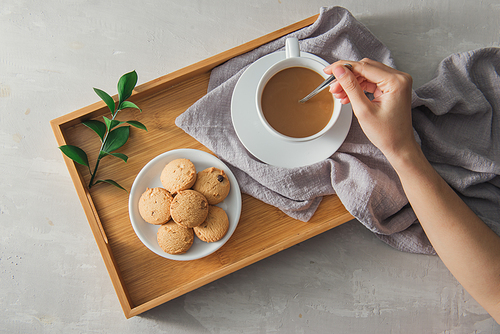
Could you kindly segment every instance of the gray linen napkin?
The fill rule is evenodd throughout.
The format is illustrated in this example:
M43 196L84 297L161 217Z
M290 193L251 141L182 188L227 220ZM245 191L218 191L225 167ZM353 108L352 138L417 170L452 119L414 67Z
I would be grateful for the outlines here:
M452 55L441 61L436 78L414 91L413 99L413 125L420 137L422 150L435 169L481 219L494 231L500 235L500 48L484 48Z
M331 63L339 59L359 60L366 57L394 66L389 50L345 9L340 7L321 8L319 17L314 24L228 61L212 71L207 95L203 97L176 119L176 124L212 151L232 169L243 192L274 206L296 219L308 221L314 213L323 196L336 193L349 212L384 241L392 246L405 251L430 254L434 252L409 205L396 173L381 153L366 137L354 117L348 136L339 150L328 159L306 167L287 169L264 164L250 154L240 142L232 126L230 105L232 92L240 76L249 65L264 55L283 49L286 37L298 37L301 50L315 54Z
M496 234L500 235L500 48L484 48L451 55L442 61L435 78L413 92L412 111L413 125L421 140L422 150L435 169L466 203ZM389 236L381 235L381 239L398 248L402 245L410 245L415 233L422 233L420 225L415 225L410 229ZM412 245L412 250L420 251L421 244Z

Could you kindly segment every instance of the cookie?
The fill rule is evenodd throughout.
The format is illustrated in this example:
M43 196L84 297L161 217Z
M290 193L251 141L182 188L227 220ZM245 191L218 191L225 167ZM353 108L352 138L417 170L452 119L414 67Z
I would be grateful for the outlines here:
M176 223L186 228L191 228L202 224L205 220L208 214L208 203L205 197L199 192L192 190L182 190L174 198L170 206L170 210L172 218Z
M198 172L196 181L193 186L193 189L203 194L206 198L209 204L213 205L217 204L221 202L226 198L229 193L230 189L230 183L228 177L223 170L213 167L211 167L199 172Z
M150 224L159 225L166 223L171 218L170 211L170 206L173 198L168 191L162 188L158 187L159 188L147 188L145 192L140 197L138 205L140 214L143 219Z
M173 255L186 253L187 251L192 245L194 241L194 235L192 229L185 228L179 225L172 221L160 226L157 232L157 240L159 245L163 251L169 254L173 254Z
M192 187L196 180L196 169L193 163L188 159L179 158L181 159L176 159L168 163L164 168L160 176L160 179L163 186L166 189L173 195L177 194L179 191L188 189Z
M229 228L229 222L228 217L226 213L222 208L215 206L209 206L209 211L207 217L203 223L198 226L193 228L195 235L201 240L207 242L214 242L219 240L223 238L226 234Z

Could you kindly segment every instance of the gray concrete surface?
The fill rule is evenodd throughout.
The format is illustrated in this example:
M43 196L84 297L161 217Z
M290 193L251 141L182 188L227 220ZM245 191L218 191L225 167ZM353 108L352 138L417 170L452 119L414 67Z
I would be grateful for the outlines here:
M402 253L385 245L357 222L353 221L252 265L129 320L125 319L49 125L50 120L99 100L90 87L96 86L114 93L117 77L134 68L139 74L139 83L143 83L315 14L321 6L341 5L347 8L391 49L399 68L413 75L415 88L431 79L440 60L452 53L500 44L500 1L403 0L379 1L258 0L166 1L108 1L2 0L0 7L0 333L370 333L500 333L500 328L454 279L438 257Z

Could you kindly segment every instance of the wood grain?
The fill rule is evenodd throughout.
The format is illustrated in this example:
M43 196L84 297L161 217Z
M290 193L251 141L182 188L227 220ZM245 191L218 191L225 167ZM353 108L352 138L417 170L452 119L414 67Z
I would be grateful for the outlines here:
M127 318L136 315L298 243L330 229L352 219L336 196L326 196L310 222L302 222L291 218L279 210L247 195L243 195L243 208L238 227L228 242L214 254L199 260L182 262L169 260L158 256L146 248L134 233L128 214L128 193L115 187L102 185L87 189L90 177L88 170L65 157L65 161L124 312ZM316 20L315 16L170 74L137 87L130 99L143 109L143 114L134 109L121 111L118 120L138 120L147 126L148 132L132 128L129 141L119 151L129 156L129 161L125 163L119 159L109 158L103 159L100 165L98 179L112 178L129 190L135 177L145 164L158 155L172 149L190 148L211 152L175 125L175 118L206 94L211 69L229 59L310 24ZM84 119L100 119L109 112L102 101L52 120L51 125L59 145L68 144L79 146L89 153L98 151L99 143L95 133L81 124ZM96 157L90 155L92 165Z

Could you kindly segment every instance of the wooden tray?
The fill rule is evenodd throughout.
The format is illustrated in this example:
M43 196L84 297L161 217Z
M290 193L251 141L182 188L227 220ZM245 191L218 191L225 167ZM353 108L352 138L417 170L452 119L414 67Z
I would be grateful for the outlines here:
M87 186L90 177L87 169L64 156L65 161L125 315L128 318L134 316L314 236L352 219L336 195L325 197L312 219L307 223L292 219L277 209L247 195L243 195L243 206L239 225L231 238L221 249L209 256L198 260L182 262L169 260L156 255L144 246L133 231L128 214L128 193L110 185L99 185L89 190ZM211 152L175 125L175 118L206 94L211 69L234 57L313 23L317 19L316 15L227 51L136 87L130 100L142 108L142 114L134 109L123 110L117 119L122 120L136 119L148 127L148 132L132 128L129 142L120 150L131 158L125 163L119 159L107 158L100 163L99 179L111 178L129 190L135 178L145 164L159 154L176 148L192 148ZM59 145L69 144L81 147L88 153L91 165L100 143L95 133L81 124L83 120L100 119L109 113L104 102L99 102L50 121Z

